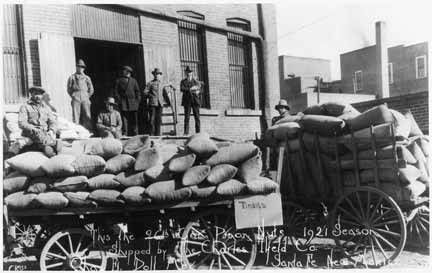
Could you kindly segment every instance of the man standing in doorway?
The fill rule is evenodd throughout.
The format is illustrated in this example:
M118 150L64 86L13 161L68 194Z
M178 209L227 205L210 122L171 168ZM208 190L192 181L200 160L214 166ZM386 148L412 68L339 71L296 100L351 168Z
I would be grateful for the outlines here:
M79 59L76 65L76 72L69 77L67 84L67 91L71 98L72 111L73 115L73 123L80 124L90 131L92 130L91 115L90 108L91 104L90 99L94 92L93 84L89 76L85 75L84 72L86 66L83 60Z
M195 122L195 132L198 133L200 132L200 115L199 111L201 104L201 100L200 93L201 83L194 78L193 77L193 69L192 71L188 65L185 70L187 77L181 81L180 85L180 89L183 94L182 97L182 105L184 108L184 113L185 117L184 124L184 134L187 135L189 134L189 129L190 113L192 108Z
M162 112L163 106L171 106L170 100L168 94L168 89L169 85L162 86L161 79L162 73L159 68L155 68L152 72L154 79L147 84L143 93L145 98L148 98L148 105L150 109L150 135L154 135L158 136L161 134Z
M117 102L119 102L119 106L123 120L123 130L124 134L129 136L133 136L137 134L137 112L140 102L140 92L139 87L137 81L130 75L133 71L130 66L122 66L121 76L116 80L114 90L114 96Z

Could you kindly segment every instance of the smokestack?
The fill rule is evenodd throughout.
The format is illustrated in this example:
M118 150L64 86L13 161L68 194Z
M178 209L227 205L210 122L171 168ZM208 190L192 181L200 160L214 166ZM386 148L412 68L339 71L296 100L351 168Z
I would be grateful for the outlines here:
M377 90L376 90L378 98L386 98L390 96L389 91L388 65L388 51L387 42L386 23L382 21L378 21L375 25L376 35L376 51L377 73L376 77L377 81Z

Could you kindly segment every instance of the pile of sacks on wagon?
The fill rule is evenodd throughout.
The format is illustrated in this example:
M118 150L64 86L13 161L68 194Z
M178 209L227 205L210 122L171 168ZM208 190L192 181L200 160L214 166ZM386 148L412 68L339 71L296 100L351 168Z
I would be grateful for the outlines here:
M219 200L241 195L266 194L279 190L277 183L267 178L260 176L262 169L261 151L253 143L215 143L206 132L190 136L185 145L169 144L151 140L147 135L140 135L123 142L112 138L97 139L75 142L74 146L51 158L47 158L41 152L25 152L5 161L13 171L4 180L5 204L11 209L39 208L58 209L70 207L120 206L125 205L140 206L152 203L168 203L189 200Z
M302 113L281 119L265 133L263 140L265 145L276 147L282 144L287 146L289 164L284 164L281 186L282 193L290 190L310 198L321 196L328 196L337 192L339 177L345 190L356 185L356 174L355 169L359 170L358 177L361 185L375 185L375 168L377 164L380 188L399 202L414 202L420 195L427 195L431 178L432 160L430 138L423 134L410 111L404 114L389 108L385 104L374 107L361 113L349 104L332 103L310 106ZM294 189L283 188L291 181ZM371 127L377 142L373 143ZM393 135L396 143L396 152L393 147ZM344 139L336 145L335 139ZM393 158L395 152L399 161ZM357 154L357 164L354 158L354 154ZM339 170L336 158L340 161ZM355 145L351 140L358 140ZM375 159L374 146L377 152ZM303 150L300 154L300 144Z

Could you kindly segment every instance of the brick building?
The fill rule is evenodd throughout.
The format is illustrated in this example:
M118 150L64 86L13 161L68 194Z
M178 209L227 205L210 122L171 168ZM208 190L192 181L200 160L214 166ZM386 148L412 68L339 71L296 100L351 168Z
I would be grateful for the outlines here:
M428 91L428 43L424 42L407 46L401 45L388 48L388 72L389 92L390 96L395 96L413 93ZM340 57L342 89L343 93L375 94L377 91L377 65L376 61L377 55L376 45L341 54Z
M180 105L181 97L179 86L185 66L190 65L199 79L204 82L203 92L202 129L217 136L233 139L250 139L263 130L272 113L272 108L279 98L275 11L273 5L249 4L215 5L26 5L4 5L4 37L3 42L4 74L4 102L9 109L26 100L28 86L41 85L46 88L58 113L67 118L71 117L70 100L65 89L67 77L75 71L75 61L79 58L84 59L87 65L86 73L92 78L96 90L92 100L92 107L95 113L102 107L102 100L110 94L119 66L130 65L134 70L133 76L137 79L141 88L150 80L152 68L159 67L163 72L163 82L174 84L178 115L177 133L183 134L183 110ZM191 128L195 127L191 118Z

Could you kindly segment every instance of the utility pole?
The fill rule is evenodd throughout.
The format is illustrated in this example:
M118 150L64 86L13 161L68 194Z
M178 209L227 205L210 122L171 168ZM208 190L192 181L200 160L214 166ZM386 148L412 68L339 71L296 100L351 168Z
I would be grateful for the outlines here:
M317 76L314 78L317 82L317 104L321 103L320 102L320 89L321 77L319 76Z

